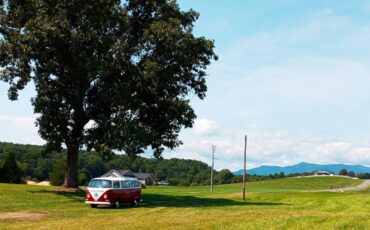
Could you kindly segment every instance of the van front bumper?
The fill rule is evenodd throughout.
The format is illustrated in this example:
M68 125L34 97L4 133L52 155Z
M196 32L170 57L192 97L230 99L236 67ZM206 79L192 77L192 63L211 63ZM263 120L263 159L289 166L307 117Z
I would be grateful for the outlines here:
M103 205L111 205L111 203L109 202L105 202L91 201L85 201L86 204L90 204Z

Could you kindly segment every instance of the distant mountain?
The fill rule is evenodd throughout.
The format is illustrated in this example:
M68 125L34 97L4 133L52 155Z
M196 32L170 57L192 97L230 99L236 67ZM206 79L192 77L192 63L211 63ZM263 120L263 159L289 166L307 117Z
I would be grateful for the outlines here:
M347 171L352 171L356 173L370 173L370 168L365 166L359 165L332 164L322 165L303 162L298 164L290 166L283 167L275 166L262 166L248 170L247 171L248 174L265 175L273 174L283 172L285 173L283 174L300 173L318 171L327 171L336 174L342 169L347 169ZM240 175L244 174L242 169L233 173L236 175Z

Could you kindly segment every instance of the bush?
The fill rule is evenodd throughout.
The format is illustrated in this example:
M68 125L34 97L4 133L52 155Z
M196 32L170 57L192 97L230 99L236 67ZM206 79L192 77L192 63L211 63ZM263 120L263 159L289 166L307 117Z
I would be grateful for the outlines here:
M225 169L224 169L220 171L219 176L219 182L222 184L228 184L232 182L234 175L229 171L231 170Z
M348 172L348 176L353 177L355 177L355 173L353 171L349 171L351 172Z
M0 182L4 182L4 173L2 168L2 164L0 161Z
M148 178L146 182L146 185L151 186L149 185L153 185L156 183L150 178Z
M342 169L339 171L339 175L348 175L348 171L346 169Z
M2 176L1 181L7 183L20 183L22 182L21 177L21 171L16 161L15 157L14 152L11 151L7 153L5 158L1 167L1 174Z
M370 179L370 173L361 173L357 174L357 177L360 179Z
M63 159L59 159L55 161L53 165L52 171L49 175L49 180L51 184L55 186L59 186L63 184L65 175L65 168L66 170L65 160Z
M190 183L189 179L185 178L180 178L178 185L183 186L190 186L191 183Z
M179 180L175 178L170 178L167 180L170 185L178 185L179 184Z
M78 175L79 184L82 185L87 185L87 183L89 180L87 173L84 171L80 171Z

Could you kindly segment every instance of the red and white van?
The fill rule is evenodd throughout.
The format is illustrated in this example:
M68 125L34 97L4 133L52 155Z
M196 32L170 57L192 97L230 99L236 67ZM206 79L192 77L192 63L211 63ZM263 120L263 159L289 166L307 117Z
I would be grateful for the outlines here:
M102 177L92 179L89 184L86 191L86 199L85 203L90 204L92 208L96 208L99 205L110 205L113 207L119 208L122 203L131 203L132 206L137 206L138 202L141 202L141 183L135 178L126 178Z

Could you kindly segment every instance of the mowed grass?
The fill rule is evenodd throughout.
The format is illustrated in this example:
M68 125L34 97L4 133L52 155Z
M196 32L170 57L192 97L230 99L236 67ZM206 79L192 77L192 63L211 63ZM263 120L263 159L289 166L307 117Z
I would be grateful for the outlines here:
M222 185L215 186L215 192L210 194L208 186L178 187L149 187L143 190L144 203L135 209L127 205L119 209L105 208L92 209L84 203L84 193L69 193L57 192L57 187L43 187L37 186L0 184L0 212L31 212L46 213L47 217L40 220L0 220L0 229L370 229L370 193L342 192L317 192L326 189L357 185L363 181L344 178L328 177L318 178L293 178L247 183L247 202L242 202L242 184Z

